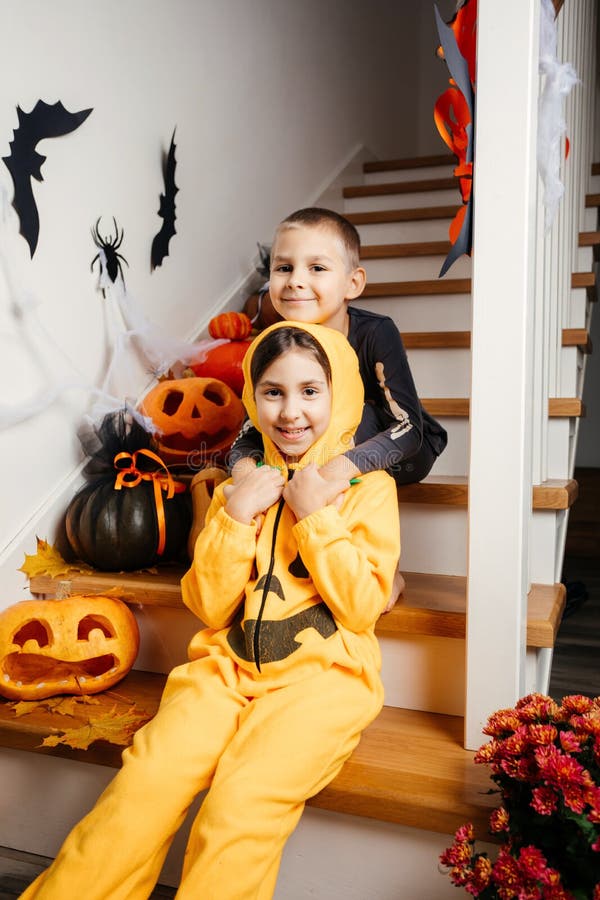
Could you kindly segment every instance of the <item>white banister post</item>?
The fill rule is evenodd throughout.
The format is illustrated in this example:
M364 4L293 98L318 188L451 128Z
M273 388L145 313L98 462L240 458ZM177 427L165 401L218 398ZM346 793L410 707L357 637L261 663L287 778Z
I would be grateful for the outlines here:
M476 140L475 144L471 434L469 489L469 535L465 744L473 749L482 743L481 729L488 715L495 709L513 704L523 691L524 679L529 534L532 500L531 461L534 280L536 248L536 141L538 84L539 0L479 0L478 16Z

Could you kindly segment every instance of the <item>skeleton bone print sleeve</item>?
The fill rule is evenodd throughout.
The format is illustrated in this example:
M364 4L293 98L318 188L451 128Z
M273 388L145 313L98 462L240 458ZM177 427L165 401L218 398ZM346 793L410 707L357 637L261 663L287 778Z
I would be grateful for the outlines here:
M415 481L424 476L446 444L446 431L422 409L399 331L392 318L349 306L350 321L348 338L359 358L360 370L365 389L365 408L362 421L356 434L356 446L344 454L364 473L385 468L400 481ZM408 470L406 474L398 478L406 460L414 460L414 477L410 477L412 466L404 466ZM420 456L428 458L424 466Z

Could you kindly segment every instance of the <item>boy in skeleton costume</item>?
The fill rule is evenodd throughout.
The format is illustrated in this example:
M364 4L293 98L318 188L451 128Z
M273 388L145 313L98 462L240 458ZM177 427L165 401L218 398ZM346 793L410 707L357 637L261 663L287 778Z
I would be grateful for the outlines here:
M92 900L134 900L150 896L171 841L197 792L210 788L190 832L178 899L244 900L272 898L283 846L299 820L306 801L334 778L383 704L379 648L373 627L389 596L399 553L397 498L394 480L381 470L364 475L358 483L323 479L317 468L349 446L362 413L363 390L356 356L344 336L331 328L282 322L272 326L253 342L244 360L244 401L250 418L263 434L265 464L244 476L236 486L226 482L216 488L203 530L196 541L193 564L181 583L185 602L207 625L190 641L189 662L170 673L157 716L136 734L132 748L125 751L123 768L89 814L71 833L54 864L22 895L57 900L79 896Z

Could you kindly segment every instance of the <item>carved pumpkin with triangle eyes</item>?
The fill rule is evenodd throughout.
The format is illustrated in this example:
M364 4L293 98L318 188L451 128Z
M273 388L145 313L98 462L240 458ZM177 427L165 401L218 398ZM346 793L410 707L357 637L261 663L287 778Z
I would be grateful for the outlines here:
M216 378L189 377L180 379L160 381L142 401L142 412L151 418L156 429L155 440L160 457L169 463L186 465L190 457L196 460L212 457L229 449L238 432L244 417L244 409L240 400L228 385Z
M134 663L139 647L139 632L135 618L126 604L114 597L98 596L74 596L58 600L24 600L0 612L0 695L10 699L37 700L61 694L94 694L113 686L125 676Z

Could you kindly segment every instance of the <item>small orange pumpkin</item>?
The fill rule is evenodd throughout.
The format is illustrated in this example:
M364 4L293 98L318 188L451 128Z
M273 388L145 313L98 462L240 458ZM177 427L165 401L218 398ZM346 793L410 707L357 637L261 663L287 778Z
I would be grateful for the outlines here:
M252 328L252 324L249 317L245 313L232 311L223 313L216 316L209 322L208 329L210 336L216 339L221 338L225 338L233 340L244 340L250 335Z
M244 417L244 409L240 400L229 386L216 378L192 377L159 382L142 401L142 412L151 418L156 428L155 439L160 457L167 462L183 465L196 464L227 451L236 437Z
M37 700L61 694L94 694L113 686L129 672L136 658L139 646L139 633L136 619L126 604L114 597L100 596L73 596L58 600L27 600L19 602L0 612L0 695L12 699Z

